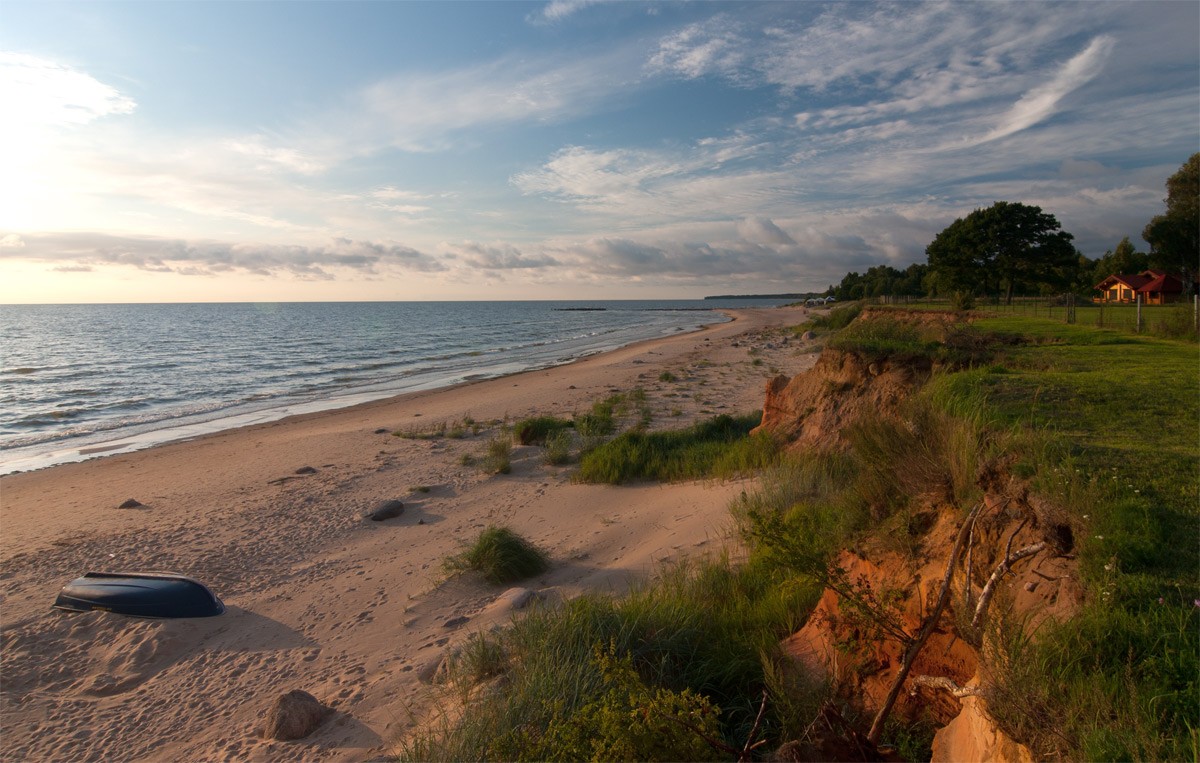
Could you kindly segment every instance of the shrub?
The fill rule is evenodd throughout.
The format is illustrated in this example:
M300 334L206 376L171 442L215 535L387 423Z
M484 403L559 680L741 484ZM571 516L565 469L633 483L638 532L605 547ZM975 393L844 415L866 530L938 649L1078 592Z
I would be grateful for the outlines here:
M702 695L686 688L681 691L649 687L635 669L630 655L618 656L612 643L604 650L597 648L593 660L608 689L570 715L555 717L544 732L531 747L530 759L572 761L681 761L719 760L715 750L707 744L701 734L714 739L720 736L718 720L721 711Z
M668 370L664 370L658 377L659 381L663 382L668 383L676 381L678 377L675 374Z
M956 291L951 296L950 304L952 309L956 311L968 311L974 309L975 305L975 297L970 291Z
M458 572L468 570L479 571L489 582L500 584L512 582L539 574L549 568L549 559L546 553L508 528L492 526L482 532L475 543L461 553L446 560L444 566L447 572Z

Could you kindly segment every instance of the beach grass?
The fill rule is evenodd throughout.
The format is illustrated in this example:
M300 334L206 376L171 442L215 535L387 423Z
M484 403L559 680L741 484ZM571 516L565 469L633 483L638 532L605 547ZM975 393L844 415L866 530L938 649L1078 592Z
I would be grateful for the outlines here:
M506 527L491 526L482 531L475 541L462 552L447 559L444 564L444 569L451 573L469 570L481 573L487 581L498 584L510 583L542 573L549 567L549 558L545 552Z
M749 436L750 431L761 422L761 412L735 417L721 415L682 430L651 432L634 429L592 449L582 456L577 477L580 482L618 484L640 480L673 481L710 478L726 478L760 469L769 465L778 453L778 447L768 434Z

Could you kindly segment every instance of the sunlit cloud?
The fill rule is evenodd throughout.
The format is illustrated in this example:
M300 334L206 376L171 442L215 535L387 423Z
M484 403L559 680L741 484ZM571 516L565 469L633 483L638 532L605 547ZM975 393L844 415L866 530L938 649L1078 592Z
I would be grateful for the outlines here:
M9 125L66 126L83 125L105 116L132 114L136 107L134 100L85 72L64 64L27 54L0 50L0 103L4 104L5 116L3 122Z

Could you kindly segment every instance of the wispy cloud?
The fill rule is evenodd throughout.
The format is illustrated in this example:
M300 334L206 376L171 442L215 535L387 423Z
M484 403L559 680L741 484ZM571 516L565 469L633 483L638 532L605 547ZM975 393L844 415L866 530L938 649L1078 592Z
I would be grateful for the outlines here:
M61 233L23 236L25 245L19 253L0 252L0 260L10 257L53 264L56 270L85 270L100 266L123 266L151 272L206 276L238 272L267 276L283 274L307 278L330 279L341 270L367 275L388 271L415 272L441 272L447 269L436 257L401 244L335 239L322 246L280 246L95 234Z
M528 18L534 23L550 23L560 21L588 7L604 2L606 0L553 0L543 7L540 12L533 14Z
M1100 74L1104 63L1115 45L1115 39L1107 35L1101 35L1092 40L1086 48L1067 62L1050 81L1026 93L1003 117L1000 123L983 138L982 143L1008 136L1037 124L1052 115L1063 98Z

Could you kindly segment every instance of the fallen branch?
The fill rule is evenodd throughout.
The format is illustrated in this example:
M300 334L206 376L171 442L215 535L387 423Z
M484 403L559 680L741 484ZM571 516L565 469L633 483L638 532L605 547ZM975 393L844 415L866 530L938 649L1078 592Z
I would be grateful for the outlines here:
M957 698L962 698L968 696L976 696L984 693L980 686L963 687L947 677L938 677L922 675L913 679L910 694L915 695L917 686L944 689Z
M1005 559L998 565L985 585L979 599L971 625L975 629L980 628L985 616L992 597L999 582L1017 561L1032 556L1045 548L1045 542L1040 542L1025 547L1012 554L1007 548ZM1011 537L1009 547L1011 548Z
M916 658L936 626L949 597L950 585L956 564L984 504L980 501L970 512L960 529L947 564L934 609L926 619L918 635L908 647L903 656L901 666L884 703L874 720L866 738L873 744L878 744L883 732L884 724L894 705L904 682Z

